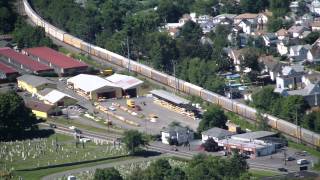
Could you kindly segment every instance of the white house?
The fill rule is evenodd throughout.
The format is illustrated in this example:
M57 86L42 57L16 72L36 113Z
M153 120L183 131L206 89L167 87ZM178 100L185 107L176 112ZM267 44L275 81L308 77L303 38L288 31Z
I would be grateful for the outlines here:
M282 41L279 41L277 44L277 50L278 52L281 56L289 54L288 53L288 49L289 49L287 45Z
M313 0L310 6L310 11L315 14L318 15L320 15L320 1L318 0Z
M316 63L320 62L320 40L318 39L312 46L310 50L308 51L307 55L307 59L309 62Z
M218 142L223 139L228 138L232 135L236 134L227 130L215 127L213 128L212 128L208 130L201 133L202 135L202 142L204 143L210 138L212 138L215 142L219 143Z
M177 140L178 144L181 144L193 140L193 132L190 130L184 127L176 126L172 127L169 127L165 129L161 132L161 139L163 144L169 144L170 139L173 140Z
M242 31L247 34L252 34L250 33L254 32L255 28L254 29L255 25L255 24L250 21L249 21L245 19L241 21L238 25L240 28L241 26Z
M311 23L311 27L312 31L319 31L320 29L320 21L315 21Z
M291 58L295 61L302 61L306 59L307 59L307 54L311 48L311 45L307 44L305 45L300 45L290 46L289 53L290 58Z
M281 29L276 32L276 36L277 36L279 40L284 40L284 39L289 37L289 34L287 30L282 28L283 29Z
M288 29L288 33L289 33L291 37L296 38L297 38L302 35L303 32L307 30L304 26L298 26L300 25L296 26L298 25L294 25L292 26Z

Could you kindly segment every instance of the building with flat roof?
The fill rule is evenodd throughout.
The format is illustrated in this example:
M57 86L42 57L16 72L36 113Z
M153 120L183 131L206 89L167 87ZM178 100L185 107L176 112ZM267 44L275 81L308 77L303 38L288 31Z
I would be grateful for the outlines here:
M38 93L37 92L46 88L56 88L56 84L52 81L48 80L47 78L31 75L25 74L27 75L23 75L17 78L18 86L20 89L25 90L34 95Z
M255 142L250 142L233 139L231 138L232 139L227 138L227 139L220 140L218 143L219 146L224 147L224 149L230 152L233 150L239 150L240 153L246 154L253 158L255 157L262 156L270 155L276 151L276 149L275 145L271 143Z
M56 73L60 75L66 75L83 73L87 71L88 66L84 63L80 61L74 59L58 52L50 48L46 47L37 47L35 48L31 48L25 49L24 48L23 53L37 60L37 61L47 65L55 70Z
M27 72L35 74L50 73L54 72L53 69L46 65L40 63L33 60L27 56L17 52L12 49L8 48L0 48L0 60L1 60L13 65L14 66Z
M67 82L68 87L74 90L79 94L90 99L97 100L101 99L118 98L122 97L122 92L121 88L110 82L105 79L98 76L85 74L80 74L78 75L68 79Z
M77 103L77 100L73 97L69 95L55 89L47 88L39 92L38 91L38 95L39 99L43 100L46 104L58 106L66 106L73 105Z
M250 142L257 140L263 140L264 138L276 136L277 134L278 133L267 131L254 131L256 132L251 132L240 134L235 135L231 136L231 139L237 140L241 141Z
M204 143L210 138L211 138L215 141L218 142L223 139L230 137L230 136L236 134L227 130L215 127L213 128L212 128L206 131L204 131L200 134L202 134L202 142Z
M134 77L120 74L115 73L105 79L114 84L122 89L122 96L125 96L136 97L139 93L140 88L143 83L144 82Z
M48 118L49 115L55 114L58 109L55 109L55 107L51 105L46 104L41 102L29 100L25 102L25 105L32 110L32 113L38 118L44 118L44 119Z
M16 70L9 66L1 62L0 63L0 80L9 79L7 80L11 80L15 79L18 75L19 77L19 73Z
M181 105L185 104L189 104L190 102L190 101L175 95L166 91L162 90L153 90L149 92L153 95L153 96L157 98L171 103L178 106Z

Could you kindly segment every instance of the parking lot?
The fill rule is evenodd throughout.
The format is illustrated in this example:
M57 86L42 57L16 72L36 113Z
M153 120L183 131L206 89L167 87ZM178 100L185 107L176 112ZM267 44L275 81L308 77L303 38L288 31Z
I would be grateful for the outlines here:
M135 101L135 104L141 107L141 111L133 111L136 113L130 113L123 109L118 107L117 104L123 107L127 107L126 103L127 99L111 100L106 100L105 102L101 102L101 105L105 107L110 109L111 105L114 114L124 117L126 119L131 120L139 124L140 126L138 129L147 133L152 134L159 134L162 129L166 127L173 122L178 122L183 126L187 126L195 131L199 122L191 118L186 116L170 110L159 105L153 102L153 97L140 97L131 99ZM129 107L128 110L132 110Z

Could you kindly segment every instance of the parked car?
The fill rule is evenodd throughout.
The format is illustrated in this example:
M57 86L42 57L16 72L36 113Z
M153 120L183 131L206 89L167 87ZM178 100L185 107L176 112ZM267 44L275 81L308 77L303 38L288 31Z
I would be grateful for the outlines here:
M57 128L58 127L54 124L50 123L49 126L49 127L53 128Z
M297 162L298 166L299 165L309 164L309 161L305 159L298 159Z
M74 130L77 128L74 126L70 126L69 129Z
M287 172L288 170L285 168L278 168L279 171L283 172Z
M87 143L85 142L90 142L92 140L88 138L80 138L79 141L82 142Z
M110 106L108 109L111 111L116 111L116 108L114 106Z
M286 161L291 161L295 160L295 158L291 156L290 156L286 158Z

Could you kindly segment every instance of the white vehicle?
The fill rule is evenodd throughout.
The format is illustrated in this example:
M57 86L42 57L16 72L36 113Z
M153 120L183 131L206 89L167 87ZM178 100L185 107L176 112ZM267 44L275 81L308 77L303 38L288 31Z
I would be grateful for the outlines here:
M116 111L116 108L114 106L110 106L108 109L112 111Z
M298 159L297 162L298 165L302 165L310 163L305 159Z
M74 126L70 126L69 129L74 130L77 128Z
M85 142L90 142L92 140L88 138L80 138L79 141L82 142L87 143Z

